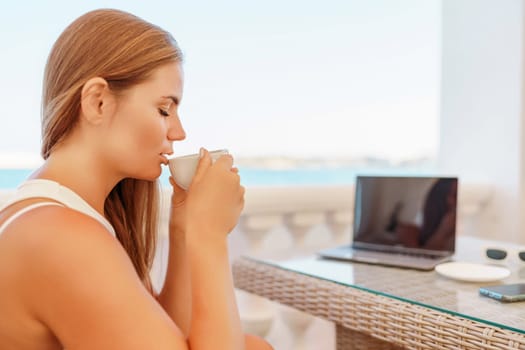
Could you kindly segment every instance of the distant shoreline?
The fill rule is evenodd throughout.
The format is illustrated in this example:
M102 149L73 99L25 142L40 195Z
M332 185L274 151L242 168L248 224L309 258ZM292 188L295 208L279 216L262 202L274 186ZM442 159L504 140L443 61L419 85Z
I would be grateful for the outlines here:
M435 159L429 157L409 159L401 161L395 161L384 159L371 157L355 158L327 158L311 157L299 158L282 156L284 157L239 157L235 159L235 163L239 167L274 170L322 168L377 167L385 168L386 167L427 167L435 165Z
M239 167L256 169L277 170L300 169L310 169L331 168L329 169L364 167L370 168L379 167L383 168L392 167L422 167L427 168L435 165L435 158L429 156L410 159L398 160L392 160L374 157L361 157L357 158L345 157L303 157L281 156L258 156L250 157L235 157L235 165ZM35 169L43 164L43 160L39 155L19 152L0 154L0 170L5 169Z

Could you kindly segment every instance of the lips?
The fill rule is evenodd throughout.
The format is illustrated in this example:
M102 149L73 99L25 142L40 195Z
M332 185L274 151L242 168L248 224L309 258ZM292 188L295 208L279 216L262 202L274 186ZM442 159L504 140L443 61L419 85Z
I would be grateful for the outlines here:
M160 154L161 160L162 158L162 162L164 165L168 165L169 163L167 156L164 154Z

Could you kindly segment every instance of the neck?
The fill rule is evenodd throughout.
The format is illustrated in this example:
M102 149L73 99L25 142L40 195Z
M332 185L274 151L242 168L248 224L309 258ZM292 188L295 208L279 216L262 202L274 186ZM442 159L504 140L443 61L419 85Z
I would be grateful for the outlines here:
M30 177L34 179L46 179L55 181L69 188L75 192L80 196L91 206L102 215L104 215L104 204L107 197L111 191L122 178L111 172L109 168L103 164L104 161L98 158L94 152L75 152L74 150L64 147L58 149L51 154L42 167Z

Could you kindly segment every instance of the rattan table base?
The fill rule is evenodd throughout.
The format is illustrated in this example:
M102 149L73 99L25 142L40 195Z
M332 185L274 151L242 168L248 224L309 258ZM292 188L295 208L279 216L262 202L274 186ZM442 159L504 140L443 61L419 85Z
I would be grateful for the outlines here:
M525 335L480 322L380 295L294 272L272 265L246 258L240 258L233 263L233 273L236 288L261 296L335 323L337 332L337 350L362 349L455 349L525 349ZM382 341L374 345L360 345L357 333Z

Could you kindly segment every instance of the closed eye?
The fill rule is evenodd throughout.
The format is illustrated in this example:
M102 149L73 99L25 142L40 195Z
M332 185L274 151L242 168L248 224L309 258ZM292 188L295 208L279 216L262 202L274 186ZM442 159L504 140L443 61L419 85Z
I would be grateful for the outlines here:
M161 115L165 117L169 117L170 115L168 111L164 110L161 108L158 109L158 110L160 114Z

